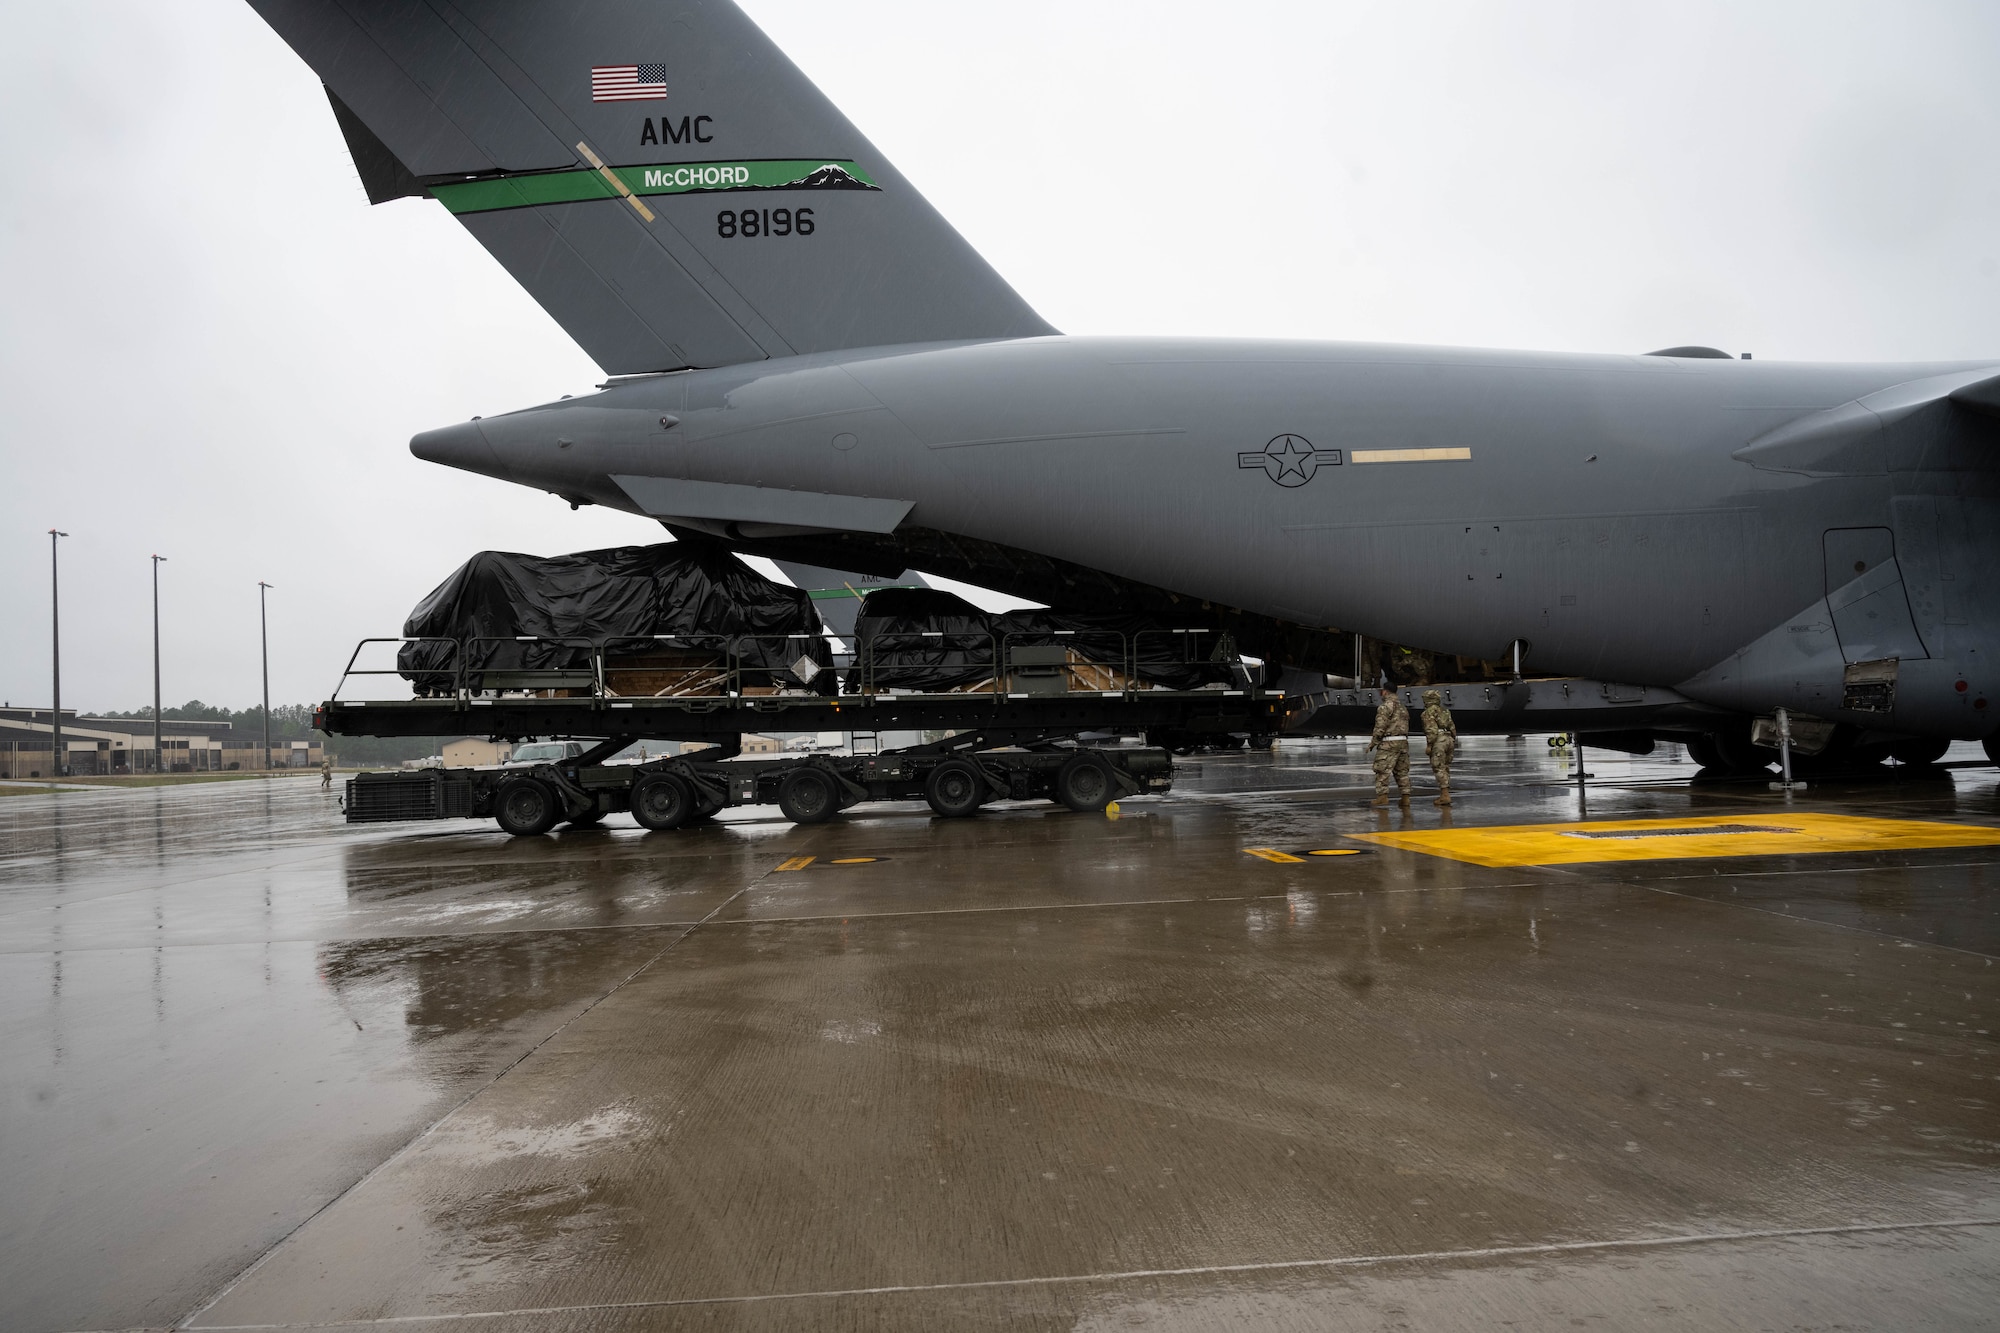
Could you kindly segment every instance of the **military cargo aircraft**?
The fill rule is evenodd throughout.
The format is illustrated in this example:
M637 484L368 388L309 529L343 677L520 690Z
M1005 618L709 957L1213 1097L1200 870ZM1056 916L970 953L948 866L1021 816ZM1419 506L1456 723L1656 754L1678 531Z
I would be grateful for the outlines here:
M599 392L419 433L417 457L659 519L676 534L708 534L743 552L889 576L910 567L1069 606L1199 605L1270 662L1363 678L1357 644L1413 646L1430 662L1505 664L1500 693L1523 668L1602 683L1602 699L1641 702L1620 743L1672 732L1709 762L1755 768L1771 756L1749 746L1752 719L1783 707L1854 753L1934 760L1952 738L1995 744L2000 718L2000 360L1894 365L1776 363L1690 346L1633 356L1192 338L1064 337L1042 320L742 13L726 0L625 0L562 8L520 0L251 0L322 81L371 201L426 196L451 211L609 375Z

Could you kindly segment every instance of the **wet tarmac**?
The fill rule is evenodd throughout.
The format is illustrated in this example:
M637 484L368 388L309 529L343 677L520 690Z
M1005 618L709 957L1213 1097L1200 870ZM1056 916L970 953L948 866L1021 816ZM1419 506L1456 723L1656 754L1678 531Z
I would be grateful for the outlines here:
M1592 752L1586 806L1539 739L1467 741L1454 809L1369 810L1361 745L1328 740L1198 760L1172 796L1126 802L1115 819L1026 804L941 822L920 805L865 807L813 829L752 809L695 832L646 835L623 820L521 843L473 822L347 828L315 780L8 796L0 813L0 1329L364 1326L496 1329L1360 1329L1482 1326L1992 1328L2000 1273L2000 846L1853 839L1836 849L1713 854L1714 826L1764 831L1802 815L2000 830L2000 785L1991 766L1896 771L1783 796L1752 782L1695 782L1676 748L1643 760ZM1646 824L1659 858L1487 866L1392 836L1583 820Z

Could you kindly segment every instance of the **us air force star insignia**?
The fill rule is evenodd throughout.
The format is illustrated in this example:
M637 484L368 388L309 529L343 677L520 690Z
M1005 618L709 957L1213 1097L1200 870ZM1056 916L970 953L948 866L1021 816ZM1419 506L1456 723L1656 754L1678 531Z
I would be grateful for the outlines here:
M1320 466L1339 466L1342 462L1341 450L1316 449L1305 438L1292 434L1284 434L1271 439L1262 451L1238 453L1238 469L1262 469L1277 485L1295 487L1305 485Z

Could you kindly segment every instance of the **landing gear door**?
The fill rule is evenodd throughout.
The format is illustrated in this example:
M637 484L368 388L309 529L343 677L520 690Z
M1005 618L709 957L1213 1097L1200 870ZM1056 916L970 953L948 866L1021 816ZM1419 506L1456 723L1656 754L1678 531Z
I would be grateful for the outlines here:
M1885 527L1827 529L1823 538L1828 603L1845 662L1852 664L1890 659L1924 659L1930 656L1915 628L1896 557L1892 531Z

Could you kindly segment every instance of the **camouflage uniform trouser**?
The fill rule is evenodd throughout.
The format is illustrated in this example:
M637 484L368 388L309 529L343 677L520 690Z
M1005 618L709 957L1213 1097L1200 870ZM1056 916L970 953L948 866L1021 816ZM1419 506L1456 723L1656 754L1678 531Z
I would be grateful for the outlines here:
M1410 788L1408 742L1402 738L1379 741L1373 756L1373 771L1377 799L1387 799L1392 779L1402 795L1407 798Z
M1428 751L1430 764L1441 792L1448 795L1450 788L1450 770L1455 751L1455 737L1442 735L1428 744Z

